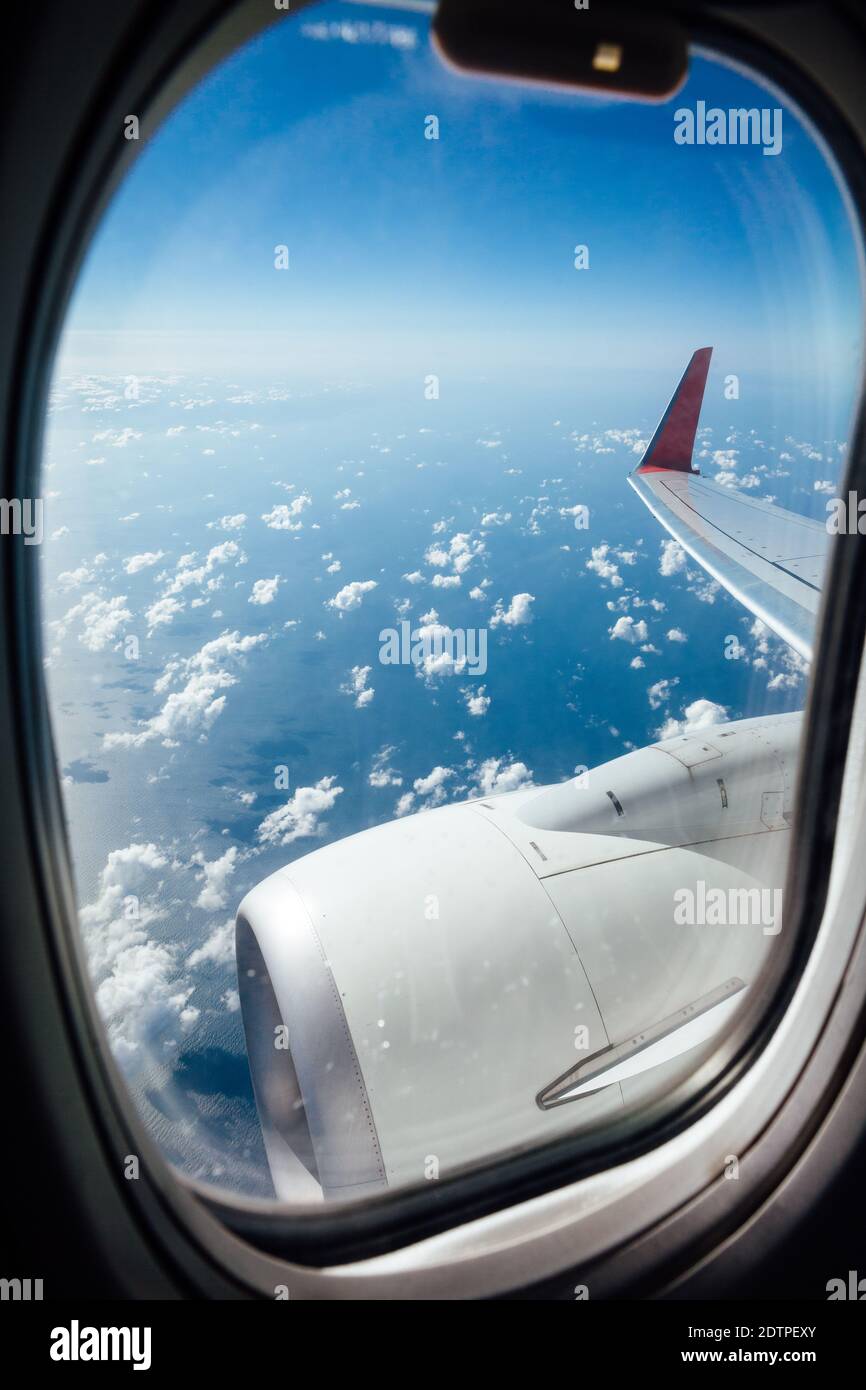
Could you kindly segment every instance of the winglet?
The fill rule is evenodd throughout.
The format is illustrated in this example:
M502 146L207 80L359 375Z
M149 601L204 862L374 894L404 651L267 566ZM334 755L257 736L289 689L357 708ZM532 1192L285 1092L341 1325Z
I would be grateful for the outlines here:
M712 351L710 346L695 351L635 472L639 473L673 471L691 473L700 472L692 466L693 449Z

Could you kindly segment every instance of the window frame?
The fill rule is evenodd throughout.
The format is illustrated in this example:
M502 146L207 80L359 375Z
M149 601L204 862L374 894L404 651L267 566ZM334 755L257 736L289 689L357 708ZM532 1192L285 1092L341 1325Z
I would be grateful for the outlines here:
M866 567L856 562L854 537L834 547L815 662L823 680L810 688L797 797L798 815L786 893L801 918L787 927L798 941L776 984L772 1007L750 1022L751 1036L727 1048L724 1066L700 1095L656 1127L606 1149L603 1169L572 1139L491 1162L429 1188L388 1194L351 1207L300 1215L202 1188L175 1172L147 1137L100 1031L78 937L76 906L41 664L37 557L24 547L7 547L3 566L10 620L5 641L19 737L18 774L36 912L41 920L62 1029L70 1040L76 1080L117 1183L125 1153L139 1153L146 1179L119 1187L120 1204L135 1202L183 1267L196 1286L264 1292L285 1281L302 1296L407 1297L408 1282L434 1297L453 1292L453 1262L460 1258L470 1292L478 1295L547 1277L563 1263L562 1244L569 1229L589 1258L662 1217L648 1200L662 1177L669 1187L671 1163L689 1175L694 1200L711 1187L695 1141L712 1146L721 1116L733 1126L733 1109L773 1063L777 1103L814 1069L811 1123L784 1137L788 1161L814 1137L846 1077L827 1037L828 1011L804 1056L779 1058L767 1038L791 1020L813 957L829 883L835 825L866 626ZM12 496L28 496L28 482L38 476L45 394L57 335L83 252L117 183L137 150L116 151L105 130L131 109L159 119L214 63L264 26L261 5L210 2L189 7L182 20L154 22L145 5L107 84L91 102L54 193L51 225L43 228L39 282L30 284L10 388ZM825 43L786 59L765 41L774 22L747 15L738 24L700 17L690 28L690 39L777 82L831 143L865 236L866 198L863 151L866 111L861 97L857 134L815 84L823 46L827 71L837 76ZM849 1011L866 950L851 916L848 981L844 964L811 975L810 988ZM866 494L866 426L862 393L844 486ZM726 1227L767 1198L766 1180L742 1184L722 1217ZM752 1097L743 1134L744 1153L766 1125L767 1104ZM851 1014L845 1049L866 1037L866 1019ZM769 42L784 46L784 17ZM357 1262L350 1273L325 1269L345 1261ZM545 1225L557 1238L537 1236Z

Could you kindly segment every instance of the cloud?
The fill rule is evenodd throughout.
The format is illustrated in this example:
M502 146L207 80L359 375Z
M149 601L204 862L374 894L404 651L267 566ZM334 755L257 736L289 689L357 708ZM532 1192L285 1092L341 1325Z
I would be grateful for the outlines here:
M331 809L343 791L342 787L334 785L336 780L334 776L326 776L313 786L298 788L285 805L268 814L257 829L257 836L261 844L286 846L299 839L321 835L324 829L320 819L323 813Z
M648 641L648 629L644 618L636 622L631 615L622 615L609 630L610 640L622 640L634 644Z
M331 599L326 602L326 606L341 612L349 612L358 609L362 604L364 595L377 587L377 581L368 580L366 581L353 581L346 585Z
M216 928L204 943L190 954L186 963L190 969L206 963L228 966L233 965L235 960L234 942L235 938L235 920L232 916L221 926Z
M281 576L277 575L270 579L262 579L255 581L248 602L252 604L263 606L274 602Z
M412 585L417 585L426 582L426 578L422 572L418 570L412 572L403 574L402 579Z
M270 529L291 531L296 532L302 529L304 523L299 519L304 511L311 503L311 496L304 492L287 504L276 504L269 513L263 514L261 518Z
M504 758L491 757L483 761L475 774L481 796L495 795L533 786L532 774L523 762L519 761L506 762Z
M70 590L80 588L85 584L97 582L98 576L98 571L102 566L107 558L104 553L100 553L91 561L89 567L86 561L74 570L60 573L57 579L58 586L64 590Z
M673 540L666 540L661 543L659 573L664 577L670 577L684 569L686 562L686 552L678 542Z
M132 613L126 606L126 597L121 595L108 599L102 599L92 594L88 594L64 615L63 619L51 625L58 634L63 637L69 624L77 619L81 619L82 629L77 640L90 651L98 652L119 638L123 626L132 619Z
M354 703L356 708L363 708L370 704L374 697L374 689L368 686L367 682L372 670L370 665L362 667L356 665L351 670L349 681L340 687L340 692L355 697Z
M453 768L436 765L427 776L416 778L413 783L413 791L405 793L399 799L394 812L398 818L411 812L417 797L424 803L417 809L422 810L431 809L443 803L447 796L446 782L455 775Z
M687 636L679 627L675 627L668 630L666 637L669 642L678 643L685 643L689 640Z
M375 788L380 789L392 786L401 786L403 779L394 769L388 766L388 762L396 751L396 747L392 745L383 747L375 757L368 778L369 785Z
M226 515L215 521L207 523L208 529L217 529L227 531L234 531L242 529L247 521L247 515L239 512L238 514Z
M654 711L669 701L673 688L679 684L679 677L661 679L649 687L647 693L650 706Z
M507 609L503 609L502 602L498 600L493 614L490 619L490 626L495 627L502 624L512 627L530 624L534 617L531 606L535 600L535 596L529 593L521 593L513 596Z
M142 439L142 434L128 427L118 430L107 429L93 434L93 442L104 442L115 448L125 448L131 441Z
M466 572L474 558L484 553L486 548L483 540L473 539L469 532L455 534L447 545L435 541L425 552L425 561L433 567L442 568L450 564L453 570L452 576L435 575L431 582L438 587L456 587L460 582L459 576ZM440 531L445 523L438 523L435 529Z
M474 692L470 689L465 689L460 693L463 693L468 711L472 716L479 717L486 715L491 703L491 697L485 694L486 686L482 685Z
M190 586L197 586L207 583L208 589L212 591L219 586L220 579L212 577L217 567L228 564L232 559L244 564L245 556L235 541L227 540L211 548L202 564L195 565L196 557L194 553L181 556L178 562L175 575L164 591L165 596L177 595Z
M182 734L204 736L225 708L226 696L223 692L237 683L237 677L224 667L226 662L237 662L250 651L268 640L265 633L243 637L237 631L227 632L207 643L189 659L170 663L154 687L156 693L163 693L177 678L185 678L185 686L169 694L161 710L154 716L143 722L137 732L110 733L105 736L103 748L138 747L155 740L160 740L167 746L174 746Z
M164 551L146 552L132 556L125 562L124 567L125 572L129 575L133 575L144 569L152 566L164 558Z
M728 708L704 698L695 701L685 707L683 720L671 718L656 732L656 739L660 741L678 736L697 732L728 721Z
M620 587L624 584L622 578L619 574L618 565L608 558L611 550L609 544L605 543L592 548L590 559L585 562L588 569L594 572L601 578L608 581L614 587Z
M169 861L153 842L132 844L124 848L111 851L100 874L98 895L95 901L81 909L80 918L83 928L107 924L122 911L124 898L133 892L138 893L153 871L164 869ZM97 969L111 960L110 946L106 945L105 954L96 956L95 963ZM143 919L139 913L138 923Z
M237 867L238 851L237 846L232 846L219 858L208 863L201 852L195 856L193 862L200 864L202 872L196 876L205 883L194 905L206 911L214 911L224 907L228 899L227 882Z
M96 987L96 1000L113 1053L127 1072L132 1072L154 1055L160 1060L177 1045L178 1035L187 1032L199 1016L199 1010L189 1003L194 988L178 973L179 947L149 939L147 925L163 915L155 896L162 884L157 877L169 862L154 843L136 843L110 852L100 876L97 900L82 909L80 916L89 963Z
M146 609L145 617L148 627L148 637L160 627L169 625L178 612L183 611L184 604L174 597L164 597L156 601Z

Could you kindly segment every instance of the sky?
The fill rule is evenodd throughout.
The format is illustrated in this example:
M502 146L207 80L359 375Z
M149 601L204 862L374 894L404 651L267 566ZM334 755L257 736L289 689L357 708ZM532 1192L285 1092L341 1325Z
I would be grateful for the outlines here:
M215 70L178 108L138 159L98 230L70 314L70 331L136 335L115 347L133 371L140 355L147 367L374 370L571 371L608 367L676 369L687 346L711 343L735 371L809 378L820 364L851 382L859 349L858 301L849 293L858 269L845 206L816 142L789 107L784 112L782 153L768 158L759 147L676 145L674 112L699 100L722 106L775 106L777 100L725 66L695 57L685 89L660 105L584 97L457 75L446 69L430 45L424 16L353 5L324 5L282 21ZM390 25L411 35L411 43L351 42L330 32L343 19ZM573 247L589 246L590 271L574 271ZM274 247L289 248L290 270L274 270ZM425 117L438 117L439 140L425 139Z
M46 431L43 628L49 692L85 937L100 1013L145 1122L168 1156L189 1174L260 1196L270 1191L244 1053L233 951L233 914L245 890L300 854L383 821L476 795L558 781L676 731L803 706L807 675L804 664L694 566L642 506L626 483L694 347L715 346L695 459L707 477L821 519L843 466L862 347L862 285L843 194L814 139L786 106L782 152L674 144L674 110L701 100L727 107L776 102L744 77L701 57L674 100L654 108L457 77L431 51L424 15L328 4L282 21L215 70L153 135L110 205L86 255L59 350ZM480 675L381 664L380 632L401 623L487 631L488 669ZM589 246L589 269L574 269L575 245ZM439 141L423 138L427 116L439 117ZM279 245L289 247L289 269L274 268Z

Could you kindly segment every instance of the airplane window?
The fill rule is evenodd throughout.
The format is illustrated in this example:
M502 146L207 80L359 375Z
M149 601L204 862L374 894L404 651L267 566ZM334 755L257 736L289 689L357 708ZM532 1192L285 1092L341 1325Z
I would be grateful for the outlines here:
M428 9L328 3L285 16L206 76L154 133L142 111L123 134L143 147L99 224L78 280L57 353L44 450L43 647L86 960L106 1038L148 1132L185 1176L231 1192L310 1206L436 1182L505 1153L649 1126L713 1074L715 1052L774 959L789 950L783 897L800 733L825 567L834 532L853 524L838 493L861 368L863 307L858 238L843 186L823 145L789 100L723 60L696 52L682 90L655 104L466 75L446 66L431 42Z

